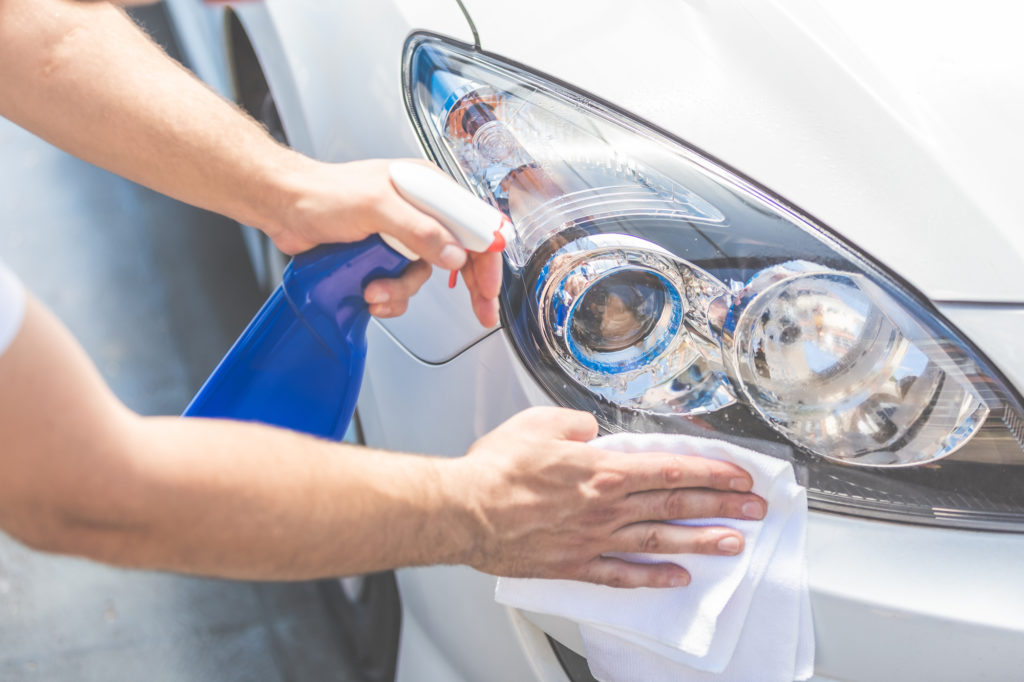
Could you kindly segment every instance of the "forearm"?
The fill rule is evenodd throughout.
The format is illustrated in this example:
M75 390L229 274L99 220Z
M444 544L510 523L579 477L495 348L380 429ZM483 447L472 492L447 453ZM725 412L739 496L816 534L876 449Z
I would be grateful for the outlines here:
M309 160L275 143L264 130L232 105L216 95L165 54L120 11L106 3L82 3L69 0L1 0L0 5L0 113L72 154L174 197L260 227L273 235L290 202L288 179L293 170Z
M476 254L467 261L467 253L439 222L407 203L390 183L387 160L370 160L337 164L314 161L277 143L263 128L229 102L218 96L167 56L120 11L106 2L79 2L75 0L0 0L0 114L77 156L161 192L263 230L280 250L292 255L325 243L358 241L376 232L391 235L430 264L448 269L466 268L465 277L476 315L486 327L498 324L497 297L500 289L501 261L498 253ZM371 313L385 318L403 313L409 297L425 280L430 271L422 265L410 268L392 284L377 279Z
M64 526L65 551L122 565L250 579L298 579L368 572L400 566L463 562L472 550L471 517L455 504L446 473L453 461L339 445L257 425L208 420L139 417L126 432L125 489L108 485L107 495L90 493ZM95 504L109 495L121 497L115 504Z
M606 555L611 552L735 554L742 549L742 537L728 528L675 526L660 521L681 518L762 518L764 502L750 493L751 477L732 464L664 453L611 453L583 444L597 433L596 420L584 413L548 408L521 413L475 443L465 457L451 460L380 452L331 443L264 426L216 420L138 417L116 400L68 332L35 301L29 300L21 330L0 361L0 528L40 549L81 555L117 564L239 578L299 579L436 563L463 563L500 575L583 579L619 586L679 586L690 578L675 564L635 565Z
M404 565L465 561L478 534L452 475L460 465L454 460L387 453L329 442L270 427L229 421L136 416L118 401L62 325L35 301L30 300L21 332L0 360L0 527L34 547L125 565L239 578L296 579L370 571Z

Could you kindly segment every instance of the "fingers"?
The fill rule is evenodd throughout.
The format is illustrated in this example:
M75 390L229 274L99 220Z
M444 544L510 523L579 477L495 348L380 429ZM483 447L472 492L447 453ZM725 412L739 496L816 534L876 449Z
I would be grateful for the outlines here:
M748 473L734 464L702 457L664 453L616 453L614 465L623 475L623 484L627 492L634 492L686 488L706 488L747 492L752 487L753 481Z
M609 551L628 553L679 554L701 554L723 556L735 556L744 549L744 538L737 530L721 527L691 527L662 523L639 523L628 526L613 534ZM685 569L673 563L642 564L611 557L601 556L589 562L576 579L614 587L630 588L643 587L679 587L690 584L690 575Z
M680 489L653 491L632 494L627 499L624 511L624 519L631 523L639 521L664 521L678 519L707 518L731 518L751 520L761 520L766 512L766 504L763 499L753 494L727 493L705 488Z
M500 295L502 276L502 258L501 253L493 252L472 254L468 267L474 272L475 292L483 299L495 300Z
M743 535L738 531L724 527L692 527L660 522L634 523L612 533L610 551L632 553L675 554L701 554L730 556L740 553L744 545Z
M644 564L634 563L612 557L600 557L588 563L576 579L608 586L625 588L652 587L664 588L686 586L690 581L690 575L685 569L673 563Z
M443 227L441 223L408 203L392 188L394 195L387 205L379 208L384 219L374 226L374 231L384 232L396 238L404 245L430 263L448 270L461 269L467 262L467 253L449 231Z
M409 299L415 294L430 277L432 270L431 265L423 261L415 261L408 266L400 277L379 279L369 282L364 291L364 299L370 306L370 312L373 316L384 318L397 316L403 314L407 308Z
M459 270L467 263L467 252L450 232L438 221L431 216L423 212L404 199L388 178L390 193L385 212L387 220L376 228L393 236L430 263L448 270ZM442 173L431 164L420 161L438 173Z
M462 270L463 278L470 293L472 306L476 316L483 326L490 328L498 325L498 305L497 298L500 292L502 271L501 258L501 253L471 253L466 265Z
M428 262L447 270L457 270L463 267L467 259L467 253L453 236L437 221L430 217L416 211L410 206L406 217L398 217L399 222L388 226L381 226L381 230L396 237L399 241ZM398 213L407 213L404 209Z
M390 225L381 225L380 229L392 235L432 264L451 270L461 269L471 296L471 301L475 315L485 327L495 327L498 322L498 309L497 298L500 292L501 280L501 253L470 254L464 250L451 233L432 217L403 200L400 204L393 206L390 212ZM426 166L443 175L433 164L421 162ZM455 182L447 178L447 182Z

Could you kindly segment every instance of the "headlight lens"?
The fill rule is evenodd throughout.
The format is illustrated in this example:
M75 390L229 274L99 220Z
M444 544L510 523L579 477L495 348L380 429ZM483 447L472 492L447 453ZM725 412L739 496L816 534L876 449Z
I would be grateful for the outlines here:
M958 352L946 352L913 316L864 275L824 270L813 263L799 262L770 267L757 274L735 298L721 331L723 358L734 384L741 389L747 404L793 443L829 459L881 466L904 466L931 462L952 454L983 425L990 410L966 375L954 365Z
M446 170L511 217L518 235L507 251L503 307L516 348L536 378L560 404L596 413L605 430L689 432L738 442L794 461L815 507L887 518L979 527L1024 528L1024 468L1018 400L984 358L922 300L860 254L799 213L688 148L607 107L497 59L421 34L408 42L403 71L409 112L428 152Z
M705 356L715 352L690 326L694 311L705 307L711 295L725 294L723 285L707 275L697 274L667 251L650 242L629 235L600 233L579 238L562 246L546 260L535 281L539 336L549 356L578 384L613 404L661 414L694 414L716 410L735 401L721 373L710 369ZM701 353L701 342L708 347Z

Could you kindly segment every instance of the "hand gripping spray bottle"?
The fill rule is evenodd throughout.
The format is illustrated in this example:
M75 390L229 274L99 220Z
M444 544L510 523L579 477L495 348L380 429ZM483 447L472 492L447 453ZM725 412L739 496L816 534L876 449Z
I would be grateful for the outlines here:
M184 416L215 417L262 422L333 439L342 439L355 407L367 351L366 330L370 315L362 294L366 284L373 279L398 276L416 255L392 238L375 235L357 243L324 245L296 256L284 272L282 283L273 293L187 407ZM407 162L393 162L389 169L391 180L403 198L447 227L467 251L502 251L512 228L505 216L439 172L424 165ZM449 284L454 287L456 272L452 273Z

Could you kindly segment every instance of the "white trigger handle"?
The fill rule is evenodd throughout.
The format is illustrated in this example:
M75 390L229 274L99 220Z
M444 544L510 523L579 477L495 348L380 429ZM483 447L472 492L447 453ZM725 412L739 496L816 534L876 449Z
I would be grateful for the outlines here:
M497 236L509 222L502 213L467 190L438 170L426 165L405 161L397 161L390 164L389 173L393 184L401 196L414 206L437 220L450 231L465 249L476 252L501 249L495 247Z

